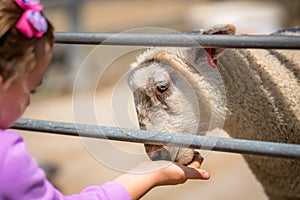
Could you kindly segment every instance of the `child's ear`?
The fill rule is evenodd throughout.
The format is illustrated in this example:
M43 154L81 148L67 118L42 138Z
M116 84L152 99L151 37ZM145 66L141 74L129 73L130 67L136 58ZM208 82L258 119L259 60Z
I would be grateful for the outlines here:
M216 35L220 34L227 35L233 35L236 33L236 29L234 25L229 24L226 24L222 25L217 25L207 29L193 30L186 33L187 34L191 34L204 35L202 34L211 35ZM218 58L224 50L224 48L205 48L205 49L207 53L207 61L212 67L216 67L217 65L217 60ZM197 60L202 61L203 61L203 57L201 60L199 56L199 55L203 55L203 53L199 52L204 49L197 48L195 50L195 48L189 53L193 52L194 55L188 55L191 56L195 59L192 60L197 63Z

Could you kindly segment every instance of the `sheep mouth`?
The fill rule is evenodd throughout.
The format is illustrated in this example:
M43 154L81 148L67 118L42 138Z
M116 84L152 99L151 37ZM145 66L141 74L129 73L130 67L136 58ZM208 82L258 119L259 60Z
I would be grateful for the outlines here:
M163 160L172 161L171 156L167 149L160 145L155 145L145 144L145 149L149 157L152 161Z

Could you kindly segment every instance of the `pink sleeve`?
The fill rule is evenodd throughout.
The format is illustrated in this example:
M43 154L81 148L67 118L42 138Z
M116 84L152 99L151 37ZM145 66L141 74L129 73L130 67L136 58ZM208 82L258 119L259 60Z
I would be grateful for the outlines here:
M125 188L121 185L115 182L111 181L112 182L107 182L100 186L93 186L89 187L84 190L79 194L71 195L66 197L66 200L92 200L101 200L99 199L108 200L129 200L131 199L128 193Z
M6 131L0 130L0 199L11 199L26 200L30 199L61 200L78 200L83 199L87 200L110 199L120 199L129 200L130 196L124 187L114 182L108 182L100 186L92 186L87 188L80 193L68 196L64 196L61 192L54 188L50 182L45 178L45 174L43 170L39 168L36 162L29 154L22 138L17 133L10 131Z

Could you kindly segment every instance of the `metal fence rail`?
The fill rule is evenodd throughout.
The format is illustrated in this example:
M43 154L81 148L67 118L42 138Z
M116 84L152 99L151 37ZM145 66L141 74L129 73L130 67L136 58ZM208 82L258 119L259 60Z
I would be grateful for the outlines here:
M198 149L229 152L234 153L257 155L275 157L295 159L300 160L300 145L292 144L278 143L249 140L209 137L211 136L198 136L185 134L167 133L154 132L123 128L118 128L102 126L59 122L28 119L19 119L13 126L12 128L17 129L57 134L64 135L85 137L123 141L130 142L155 144L160 145L165 145L183 147L188 147Z
M138 46L159 46L182 47L200 46L205 47L241 48L253 48L276 49L300 49L300 36L265 35L258 35L254 36L246 35L197 35L185 34L186 38L181 34L149 34L127 33L115 34L117 33L89 33L67 32L55 32L55 39L56 43L67 44L84 44L95 45L99 44L104 45L115 45Z

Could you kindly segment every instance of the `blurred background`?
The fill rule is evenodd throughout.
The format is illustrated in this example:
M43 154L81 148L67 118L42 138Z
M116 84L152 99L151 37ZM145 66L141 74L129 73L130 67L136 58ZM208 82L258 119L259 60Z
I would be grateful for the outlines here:
M300 25L300 0L245 1L205 0L200 1L192 0L181 1L177 0L70 0L43 0L45 13L58 32L120 32L145 27L154 27L165 28L181 32L199 28L206 28L216 24L233 23L237 28L239 34L268 34L280 29ZM103 64L104 56L98 55L94 45L69 45L55 44L54 49L54 56L44 79L43 85L32 99L31 105L23 117L30 118L70 122L74 122L74 114L87 120L84 111L86 107L93 106L96 120L91 120L90 124L119 127L138 128L132 97L126 82L126 73L129 67L141 50L129 52L112 61L108 66ZM54 167L51 178L52 182L66 195L79 192L89 185L97 185L113 179L120 174L125 168L133 166L139 162L148 159L144 152L142 144L88 140L79 137L57 136L49 134L20 131L28 145L29 150L40 164ZM142 199L246 199L267 199L261 186L254 177L241 155L235 154L212 152L205 160L203 167L211 172L212 178L208 181L189 181L183 185L155 188ZM100 50L116 56L119 46ZM80 80L80 90L72 91L78 77L86 77ZM103 72L96 82L89 78L98 73L100 67ZM95 105L90 105L90 100L84 101L92 96ZM229 137L224 132L221 137ZM82 65L88 69L82 71ZM127 156L120 156L125 152Z

